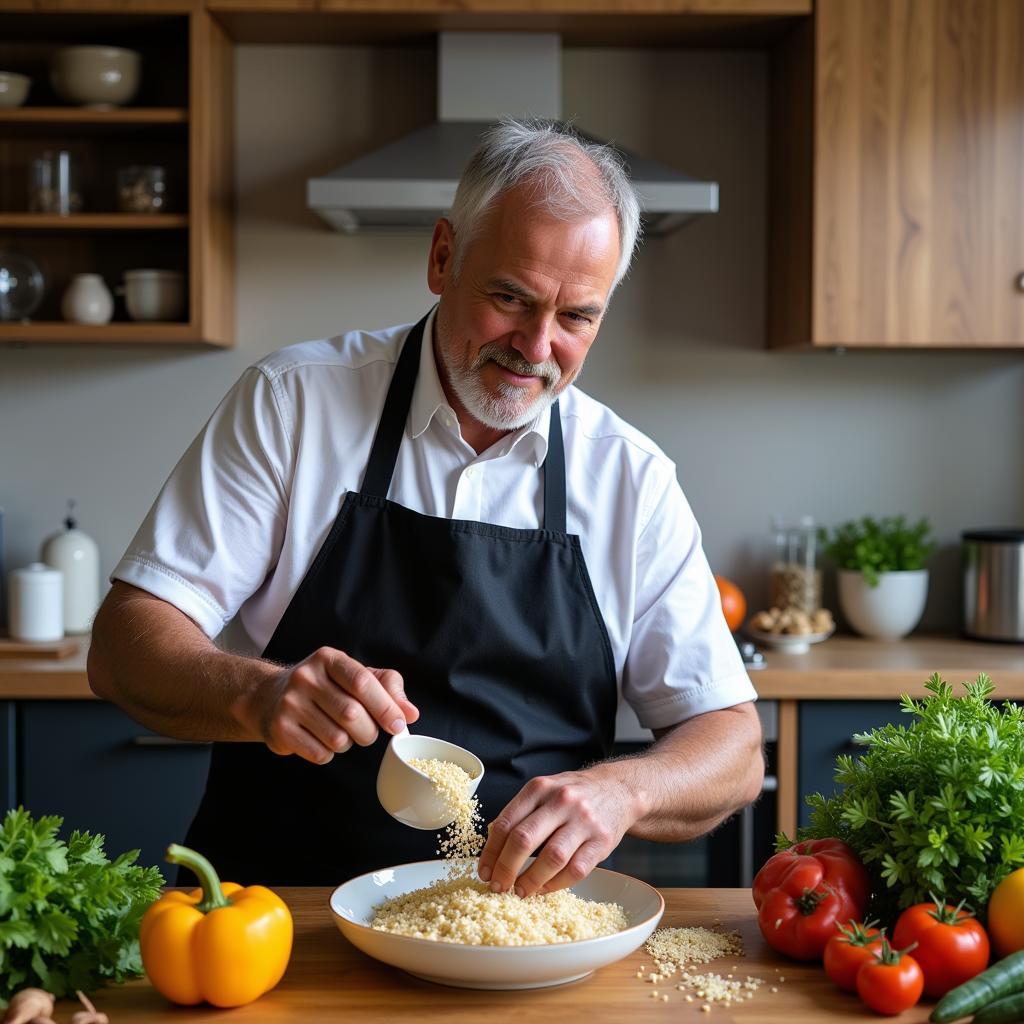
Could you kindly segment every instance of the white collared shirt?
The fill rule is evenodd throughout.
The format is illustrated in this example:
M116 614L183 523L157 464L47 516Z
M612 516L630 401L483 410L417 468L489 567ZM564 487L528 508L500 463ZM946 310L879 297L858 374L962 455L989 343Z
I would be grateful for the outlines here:
M111 578L123 580L175 605L213 638L237 615L257 650L262 652L330 529L347 491L358 491L394 367L409 325L371 332L362 331L285 347L246 370L178 463ZM647 729L670 726L701 713L757 698L722 615L717 588L700 544L700 531L677 481L673 464L654 443L573 385L560 396L566 467L568 533L578 534L597 601L610 637L621 694ZM541 465L548 447L548 411L478 455L461 437L458 421L443 392L432 354L432 314L425 330L418 378L388 498L423 514L529 529L539 528L543 512ZM414 681L409 683L409 699L416 701Z

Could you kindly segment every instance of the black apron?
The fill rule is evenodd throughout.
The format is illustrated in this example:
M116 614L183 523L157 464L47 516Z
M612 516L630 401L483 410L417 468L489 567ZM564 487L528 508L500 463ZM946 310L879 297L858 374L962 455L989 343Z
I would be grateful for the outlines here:
M530 778L580 768L609 754L613 740L617 693L612 650L577 538L566 533L565 460L557 401L551 408L549 445L544 467L544 528L518 529L425 515L386 500L415 387L426 318L410 330L395 368L360 493L347 492L335 522L264 651L264 657L287 665L299 662L323 645L342 650L365 665L397 669L421 715L410 731L449 740L476 753L487 767L478 794L484 821L492 820ZM382 731L375 744L338 754L328 765L315 765L297 756L278 756L261 743L214 743L206 791L185 843L210 858L223 880L274 885L333 885L367 871L437 856L437 833L408 828L391 818L376 799L376 776L388 735ZM194 884L190 872L178 884Z

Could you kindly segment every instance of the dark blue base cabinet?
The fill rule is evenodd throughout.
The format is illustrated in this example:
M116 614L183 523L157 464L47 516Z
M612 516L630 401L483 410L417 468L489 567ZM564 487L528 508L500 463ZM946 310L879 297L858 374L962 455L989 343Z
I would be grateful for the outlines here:
M809 824L809 809L804 801L805 795L817 792L830 797L838 788L834 780L836 756L840 754L858 755L867 748L852 741L853 735L868 732L887 723L908 725L913 719L902 711L897 700L866 701L801 701L799 707L799 733L798 780L800 801L798 822L801 827Z
M141 849L140 863L161 865L167 879L176 870L162 860L168 843L182 842L203 793L210 756L209 744L183 742L161 737L140 726L112 704L91 700L38 701L1 702L4 754L0 768L0 790L8 807L22 805L34 815L53 814L64 818L63 838L76 829L106 835L105 851L112 859L128 849Z

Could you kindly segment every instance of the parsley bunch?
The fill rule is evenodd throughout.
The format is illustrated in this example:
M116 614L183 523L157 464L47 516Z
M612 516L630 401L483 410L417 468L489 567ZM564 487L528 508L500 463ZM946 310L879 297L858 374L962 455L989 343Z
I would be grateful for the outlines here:
M972 900L982 916L993 888L1012 870L1024 864L1024 709L1006 701L998 708L988 699L995 687L984 673L973 683L964 683L965 697L954 698L952 688L935 673L923 686L933 695L920 700L902 695L902 710L917 719L907 726L889 724L853 738L869 748L861 757L838 756L834 781L846 787L834 796L810 795L805 800L811 808L811 826L799 831L799 839L834 836L843 839L859 853L873 880L872 915L890 923L901 909L929 899L930 890L954 904L962 899ZM790 843L783 835L776 844L783 847Z
M63 819L52 815L33 820L27 810L9 810L0 829L0 1007L19 989L28 986L41 987L59 998L78 989L91 992L106 980L120 981L143 972L138 943L139 922L144 911L157 898L164 881L159 869L134 866L139 851L129 851L111 862L103 851L104 836L74 831L67 843L56 836Z

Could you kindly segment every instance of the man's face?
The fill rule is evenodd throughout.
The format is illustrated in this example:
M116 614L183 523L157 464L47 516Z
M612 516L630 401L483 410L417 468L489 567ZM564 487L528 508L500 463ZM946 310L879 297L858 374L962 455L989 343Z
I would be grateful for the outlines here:
M509 431L529 423L575 380L598 330L619 261L619 227L613 210L567 223L532 207L528 193L514 188L497 202L466 253L456 278L453 265L453 240L450 225L443 219L435 229L428 272L429 288L440 297L435 333L439 372L456 410L491 429Z

